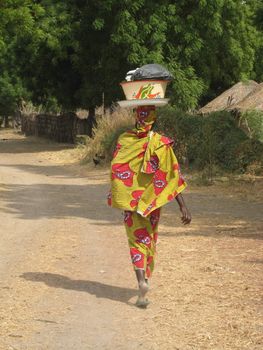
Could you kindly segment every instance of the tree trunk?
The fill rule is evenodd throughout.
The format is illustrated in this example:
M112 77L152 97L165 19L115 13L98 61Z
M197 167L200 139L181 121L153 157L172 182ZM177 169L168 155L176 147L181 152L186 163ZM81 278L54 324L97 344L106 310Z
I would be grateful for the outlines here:
M9 127L9 123L8 116L4 116L4 128L8 128Z
M89 110L88 120L87 118L88 130L88 136L92 137L92 131L94 126L96 126L95 109L95 107L93 106L91 107L89 107L88 112Z

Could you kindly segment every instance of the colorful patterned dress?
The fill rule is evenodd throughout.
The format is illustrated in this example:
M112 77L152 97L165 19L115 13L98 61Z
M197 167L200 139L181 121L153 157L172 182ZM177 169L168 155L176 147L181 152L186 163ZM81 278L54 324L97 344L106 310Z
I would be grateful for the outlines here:
M170 139L150 130L156 118L154 110L144 114L137 111L137 125L135 129L123 133L119 138L113 157L111 164L111 191L108 198L108 203L110 206L124 210L124 221L129 243L131 258L135 269L144 269L148 278L152 274L155 256L158 226L160 215L160 208L167 203L173 200L186 187L186 183L181 175L178 162L172 149L173 141Z

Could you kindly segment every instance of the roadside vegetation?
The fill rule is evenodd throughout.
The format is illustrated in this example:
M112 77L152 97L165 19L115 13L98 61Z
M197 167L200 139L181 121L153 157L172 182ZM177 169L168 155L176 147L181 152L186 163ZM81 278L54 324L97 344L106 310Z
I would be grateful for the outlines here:
M230 113L225 111L212 113L206 116L188 113L170 106L157 109L158 117L155 130L168 136L174 140L174 150L181 164L190 170L202 171L205 177L212 179L214 175L233 172L239 174L249 173L255 175L262 175L263 171L263 145L262 141L263 135L263 113L255 112L250 112L237 117ZM133 127L134 121L131 111L116 109L112 114L108 113L106 115L99 118L97 126L94 130L94 137L88 142L86 159L91 159L97 155L101 155L102 163L109 163L118 138L122 132Z
M149 63L158 63L165 66L175 78L166 91L172 106L160 110L157 130L175 139L175 151L182 164L189 168L208 172L210 177L219 170L244 173L252 170L255 174L261 172L262 136L262 113L249 112L236 119L228 113L224 112L202 117L193 112L237 82L253 79L259 83L263 81L263 4L261 0L249 1L224 0L206 1L179 1L151 2L144 0L125 1L109 0L100 1L18 0L5 0L1 2L0 31L0 127L10 125L8 117L15 117L27 111L38 110L56 114L82 109L87 111L94 138L88 139L85 160L91 160L98 156L100 162L109 162L118 135L134 123L129 111L121 112L117 109L94 119L96 106L112 110L112 106L124 97L119 84L124 78L127 71Z
M86 150L83 162L91 161L98 158L98 162L108 163L111 159L118 138L121 133L133 127L134 121L132 113L128 110L122 109L116 107L113 111L108 110L101 116L97 117L97 121L96 125L93 129L93 133L92 138L89 138L86 143Z

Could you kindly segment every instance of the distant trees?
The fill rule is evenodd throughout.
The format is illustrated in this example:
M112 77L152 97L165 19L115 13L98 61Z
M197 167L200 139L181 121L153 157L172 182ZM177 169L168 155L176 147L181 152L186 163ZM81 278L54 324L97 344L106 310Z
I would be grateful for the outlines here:
M181 60L189 62L192 66L195 72L202 81L204 85L204 90L202 96L203 101L211 99L227 88L240 80L252 78L253 72L253 67L255 60L255 52L258 44L257 39L257 33L253 23L253 8L248 1L238 0L219 0L211 1L204 0L200 1L183 1L183 5L181 15L183 29L182 32L185 39L181 47ZM189 40L193 47L189 54L188 44Z
M36 104L43 104L48 107L54 107L57 103L59 95L66 94L66 83L67 67L64 61L69 62L67 47L68 39L72 34L71 24L66 6L57 1L3 0L0 4L0 108L0 114L9 114L17 109L22 99L29 100ZM70 45L72 47L72 37Z
M253 4L254 8L253 15L254 13L254 23L256 27L258 35L258 44L256 50L256 54L254 64L254 69L255 79L262 82L263 80L263 2L260 0L255 0L254 2L251 0Z
M0 115L6 116L14 111L21 95L26 95L26 91L23 86L22 78L19 71L19 68L16 63L15 53L18 48L17 38L23 30L21 28L25 29L22 17L23 9L20 8L21 12L9 9L10 2L4 1L0 3Z
M119 84L128 70L152 62L163 64L174 73L175 79L168 92L173 103L184 109L193 109L199 104L209 99L239 80L253 78L259 81L263 76L262 60L263 46L263 6L261 1L225 0L182 0L178 1L164 0L155 1L149 0L64 0L1 0L0 5L0 115L10 114L17 109L22 98L44 106L48 109L64 109L87 108L92 112L95 106L101 104L103 93L105 105L109 105L123 96Z

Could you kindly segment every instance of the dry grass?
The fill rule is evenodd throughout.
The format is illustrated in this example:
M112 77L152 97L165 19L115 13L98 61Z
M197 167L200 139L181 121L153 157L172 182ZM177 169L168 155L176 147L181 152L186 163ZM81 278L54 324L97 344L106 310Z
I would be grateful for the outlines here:
M134 119L131 111L127 109L122 109L117 106L111 114L108 109L105 114L97 119L97 125L93 131L93 138L90 138L87 144L87 148L85 157L85 161L90 161L96 154L100 157L104 157L108 158L112 150L112 144L116 139L119 130L127 129L134 125ZM105 144L106 140L108 146L105 150Z
M43 106L42 105L36 106L34 105L30 102L23 102L22 106L21 107L21 113L24 115L36 115L44 112Z

